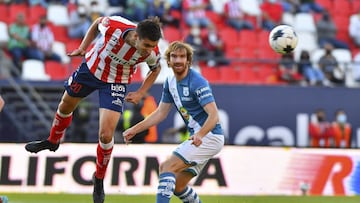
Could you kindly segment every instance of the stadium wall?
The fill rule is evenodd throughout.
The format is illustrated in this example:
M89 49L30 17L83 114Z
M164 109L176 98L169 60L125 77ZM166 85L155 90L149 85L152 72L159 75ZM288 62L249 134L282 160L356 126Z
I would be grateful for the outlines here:
M308 124L314 111L318 108L322 108L326 111L328 120L332 122L335 118L335 111L340 108L344 109L347 113L348 121L352 124L353 130L352 143L352 147L356 148L360 148L360 115L358 109L360 98L360 91L356 88L349 88L335 87L331 88L321 87L280 86L269 86L223 85L217 84L212 87L220 112L221 121L227 137L227 143L231 144L253 146L278 146L307 147L309 142L308 135ZM168 119L159 125L159 132L163 132L167 128L174 126L181 126L183 123L176 113L172 111ZM161 85L156 85L151 89L151 93L157 98L161 98Z
M301 195L305 192L310 195L320 195L329 196L338 195L345 196L360 195L359 181L360 171L360 156L358 150L289 148L281 147L256 147L227 146L213 159L209 162L200 176L191 182L199 194L224 195ZM24 151L24 144L0 144L0 192L33 193L82 193L87 194L92 192L91 178L95 167L95 144L77 144L63 143L56 153L44 151L35 155ZM108 168L108 173L104 182L106 194L155 194L158 180L158 167L177 145L145 144L132 144L128 145L118 144L114 149Z

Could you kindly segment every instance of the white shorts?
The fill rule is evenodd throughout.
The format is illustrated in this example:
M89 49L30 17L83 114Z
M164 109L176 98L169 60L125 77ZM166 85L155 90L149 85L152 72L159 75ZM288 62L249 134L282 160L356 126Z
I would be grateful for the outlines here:
M175 149L173 153L180 158L187 164L193 165L185 170L194 174L194 176L198 175L207 163L209 159L213 158L216 154L220 152L224 145L224 135L218 135L210 133L202 138L202 144L197 147L192 144L192 140L187 140L182 143Z

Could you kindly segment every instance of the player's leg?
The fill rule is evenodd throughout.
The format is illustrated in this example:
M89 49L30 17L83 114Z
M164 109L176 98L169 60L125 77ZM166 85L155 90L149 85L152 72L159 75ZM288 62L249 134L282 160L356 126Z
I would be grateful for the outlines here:
M40 151L48 149L51 151L55 151L58 149L60 140L64 135L66 130L71 123L72 119L72 113L82 98L78 97L72 97L65 91L60 102L56 113L53 122L48 139L46 140L30 142L25 147L27 151L31 152L36 153Z
M94 174L93 180L94 184L93 197L94 203L103 203L105 198L104 190L103 185L103 181L111 155L113 149L114 141L113 136L120 117L122 113L102 108L99 111L99 141L97 147L96 170Z
M50 133L49 138L46 140L30 142L25 147L27 151L36 153L42 150L48 149L51 151L56 151L58 148L60 139L64 136L66 128L71 124L72 116L72 112L74 111L81 99L85 97L91 93L99 87L97 86L102 84L90 73L86 63L82 63L80 67L75 71L69 79L64 85L66 90L62 97L57 110Z
M179 173L190 166L190 165L187 164L181 159L175 155L173 155L163 163L160 166L160 170L159 181L157 190L156 201L158 203L169 203L170 199L174 193L175 188L176 180L175 174Z
M184 172L177 173L176 176L176 184L174 194L176 196L183 202L190 203L201 203L200 197L197 194L193 188L188 185L188 184L190 181L195 175L192 173L188 171L182 171Z
M123 107L126 90L126 85L120 84L107 84L102 86L99 90L99 107L100 105L99 114L99 141L97 147L96 170L94 174L94 186L93 197L94 203L103 203L105 197L103 185L103 180L105 176L106 170L110 159L114 144L114 133L121 115L123 111Z

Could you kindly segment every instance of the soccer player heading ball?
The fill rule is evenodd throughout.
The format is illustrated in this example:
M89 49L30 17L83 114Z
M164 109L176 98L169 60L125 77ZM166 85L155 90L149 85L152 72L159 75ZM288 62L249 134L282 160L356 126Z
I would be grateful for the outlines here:
M25 147L27 151L34 153L44 150L56 151L58 149L60 140L64 135L72 120L72 113L82 99L97 90L99 94L99 140L96 151L97 155L96 162L96 168L93 178L94 186L93 197L94 203L103 203L105 196L103 186L103 181L113 148L114 142L113 134L123 111L123 104L125 100L137 104L155 81L160 71L158 42L161 37L161 32L160 23L158 18L147 19L137 24L135 24L119 16L113 16L111 17L101 17L95 20L88 30L78 49L75 50L68 54L70 56L85 56L84 60L64 85L66 90L63 95L58 107L48 139L40 141L29 142ZM150 71L137 91L127 93L127 85L131 83L131 78L135 71L136 65L142 62L147 62ZM101 37L97 39L90 51L86 52L92 42L97 36L100 31Z

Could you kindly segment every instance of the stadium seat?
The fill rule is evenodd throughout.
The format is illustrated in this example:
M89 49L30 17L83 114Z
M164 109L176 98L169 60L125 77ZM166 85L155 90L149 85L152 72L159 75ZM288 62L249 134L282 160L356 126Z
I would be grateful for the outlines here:
M333 15L333 20L336 26L337 26L338 32L347 32L348 34L348 28L350 21L350 16L335 15L334 17Z
M163 33L165 40L168 40L166 41L171 42L177 40L181 40L182 38L181 32L178 28L171 26L164 26L163 29Z
M9 22L12 23L16 20L16 16L20 13L23 13L25 15L25 19L28 24L29 20L27 17L28 15L28 8L26 4L10 4L8 10L9 8L8 12L9 18Z
M258 40L257 39L257 31L249 30L241 30L243 31L239 32L239 37L238 35L239 40L236 42L235 42L238 47L239 45L241 49L253 49L258 46L257 45Z
M70 61L69 55L68 57L67 54L65 44L59 41L55 41L53 44L52 50L56 53L61 57L62 63L69 63Z
M47 12L46 8L42 7L44 6L39 5L35 5L33 6L29 6L28 9L29 19L30 25L34 25L32 24L39 22L40 17L43 16L47 16Z
M312 14L308 13L298 13L295 15L294 22L294 29L298 32L307 32L316 33L316 27L314 18Z
M8 6L5 4L0 4L0 21L7 23L7 24L10 23L9 21Z
M255 71L253 67L243 67L239 69L239 83L246 84L260 84L261 82L260 78L256 71Z
M4 22L2 22L0 21L0 47L6 46L9 39L8 28L7 24Z
M220 79L219 74L220 76L219 69L215 67L209 67L205 65L202 65L200 71L201 69L201 74L211 83L215 83L219 82Z
M222 67L218 67L220 75L219 74L220 80L220 82L224 84L236 84L240 82L240 77L239 68L231 66Z
M71 40L73 40L68 37L68 30L66 26L58 25L54 25L54 24L50 22L49 25L52 31L53 31L54 37L56 41L60 41L64 43L66 43L70 41Z
M243 7L244 12L248 13L250 15L256 16L260 16L261 14L260 4L259 2L261 1L253 0L244 0L240 1L240 2L242 9Z
M239 42L239 34L234 28L228 27L224 27L219 34L222 40L223 40L226 47L226 49L231 49L237 47L237 43Z
M318 63L320 59L325 53L324 49L320 48L319 48L315 50L311 53L311 58L310 58L312 62L315 66L318 66Z
M333 7L333 0L316 0L316 4L317 3L319 4L327 10L330 11ZM340 0L342 1L344 0Z
M360 10L360 1L354 0L354 2L353 0L351 4L352 8L352 13L355 14L353 13L358 13Z
M334 0L332 10L330 10L330 12L336 14L338 16L343 16L350 17L348 16L352 14L352 5L351 5L353 1L350 2L349 0Z
M66 79L68 75L67 70L64 64L54 61L45 61L45 70L46 74L50 76L51 80L64 80Z
M222 15L211 10L207 10L209 11L206 11L206 15L213 23L216 27L218 29L220 29L226 26L226 23Z
M48 81L51 79L49 75L46 74L45 69L44 63L42 61L30 59L27 59L26 61L25 59L22 65L22 73L21 78L24 80L43 81Z
M69 25L69 15L67 7L63 5L55 4L50 4L48 7L47 17L49 21L53 23L54 25L58 25L65 26Z
M229 0L210 0L210 2L212 6L213 11L219 14L222 14L224 10L224 7L225 3Z
M298 39L298 43L297 46L294 51L294 55L296 60L298 59L302 50L306 50L310 52L310 53L314 50L318 48L319 48L316 35L312 34L314 33L306 32L297 32ZM307 42L305 43L300 43L302 42Z
M285 12L284 14L283 12L282 19L282 23L288 25L293 26L294 24L295 19L294 14L293 14L289 12Z

